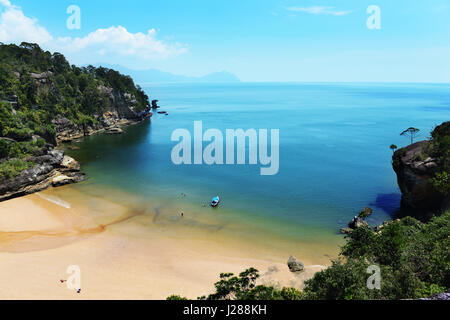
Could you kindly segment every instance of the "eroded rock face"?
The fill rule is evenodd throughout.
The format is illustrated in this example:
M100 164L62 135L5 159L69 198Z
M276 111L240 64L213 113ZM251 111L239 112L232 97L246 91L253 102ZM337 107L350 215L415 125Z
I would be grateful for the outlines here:
M120 127L136 123L152 116L150 104L145 109L139 112L135 110L138 103L136 97L132 94L104 86L98 86L98 90L109 103L105 103L102 110L97 113L91 115L92 119L83 123L73 121L60 114L54 116L52 123L57 135L49 132L43 133L42 137L48 144L44 149L33 151L33 156L26 160L35 164L33 168L23 171L20 175L6 181L0 181L0 201L40 191L50 186L59 186L84 180L84 175L80 171L80 165L73 159L67 156L61 151L54 150L52 146L57 146L59 142L69 142L87 136L103 132L111 134L119 134L124 133ZM37 90L47 90L58 96L53 80L53 70L40 73L31 73L30 77L36 82ZM13 107L13 114L19 102L17 95L7 97L8 101ZM37 141L40 137L34 136L29 138ZM38 110L40 106L35 104L34 109ZM4 141L9 138L0 137Z
M35 79L37 85L42 84L48 84L51 82L49 78L49 77L54 74L50 71L46 72L43 72L39 74L33 73L30 74L30 76L34 79Z
M80 165L77 161L70 157L66 155L65 154L60 165L61 168L67 171L76 172L80 171Z
M422 220L430 218L434 213L443 211L447 209L448 204L444 196L435 190L430 180L434 177L437 169L436 159L429 157L424 157L424 152L429 144L429 141L421 141L396 151L393 158L393 168L397 175L398 184L402 193L402 210L404 214L412 216Z
M103 86L99 86L98 89L102 94L106 95L109 100L111 105L115 107L111 110L117 112L118 117L127 119L132 120L139 120L139 115L134 109L137 103L136 97L128 93L123 93L115 91L111 88Z
M28 160L36 164L34 167L24 171L18 176L12 179L0 182L0 201L6 200L37 192L41 191L51 186L59 186L71 183L81 182L86 176L80 172L80 165L73 159L64 155L64 151L55 150L50 146L46 146L40 151L38 155L29 158Z
M84 135L84 131L82 127L73 123L66 118L60 115L56 115L58 116L51 122L55 125L56 133L57 140L62 141L71 141L77 137L80 137Z
M127 93L116 92L111 88L99 85L98 89L101 94L105 95L109 102L111 107L106 110L101 114L92 116L96 119L95 124L85 125L79 125L60 115L57 116L52 122L55 126L56 132L57 142L70 142L76 139L106 131L107 133L118 134L122 133L119 127L135 123L152 116L151 107L147 106L145 110L138 112L135 111L137 101L135 96Z
M74 177L72 177L62 174L55 177L51 180L51 184L53 187L57 187L65 185L70 184L77 182L77 179Z

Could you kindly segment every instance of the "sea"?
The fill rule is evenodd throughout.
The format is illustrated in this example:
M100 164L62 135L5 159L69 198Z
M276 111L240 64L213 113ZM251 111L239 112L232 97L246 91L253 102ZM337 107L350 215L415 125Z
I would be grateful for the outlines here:
M373 214L366 220L373 226L396 217L400 207L401 195L392 166L392 143L400 148L410 143L410 139L399 134L407 128L414 127L421 129L416 141L428 139L434 127L450 118L450 84L346 83L264 83L198 84L154 84L144 88L150 98L159 100L160 111L167 111L168 115L155 113L151 119L126 128L123 135L101 134L84 138L76 142L77 150L68 150L69 154L79 160L88 177L85 182L71 186L80 192L145 208L149 214L164 216L168 228L178 221L180 214L192 218L192 227L205 228L235 228L236 235L257 232L262 236L282 237L290 241L339 243L341 236L338 231L366 206L373 208ZM279 169L276 175L261 175L261 164L243 164L175 164L172 160L172 150L179 143L171 139L176 129L185 129L194 136L194 124L200 120L204 130L215 129L225 134L227 129L260 130L279 130L279 149ZM218 208L210 208L209 203L214 196L220 196L221 202Z

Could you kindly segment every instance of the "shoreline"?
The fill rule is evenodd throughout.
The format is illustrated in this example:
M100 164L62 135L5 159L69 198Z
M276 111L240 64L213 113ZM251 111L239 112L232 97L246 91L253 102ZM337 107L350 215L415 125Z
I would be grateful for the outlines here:
M87 136L90 136L98 134L107 133L111 130L117 128L122 128L142 123L144 121L152 117L151 111L148 115L139 120L135 120L124 118L120 119L112 125L95 130L90 131L86 133L86 134L82 132L70 135L67 137L65 132L60 133L56 138L56 143L58 144L54 147L57 148L62 145L71 143L75 140L81 139ZM109 134L120 134L123 132L113 132Z
M156 207L149 210L131 206L133 195L126 195L120 203L79 191L69 185L54 187L49 184L45 189L38 189L30 194L24 194L0 202L0 210L9 214L0 216L0 299L164 299L173 294L185 296L191 299L211 293L222 272L232 272L237 274L253 266L261 272L260 284L301 288L303 282L328 265L332 255L337 252L337 247L309 249L310 243L294 243L290 240L278 238L263 232L247 234L247 230L238 230L221 221L205 221L203 214L186 217L183 222L169 212L159 212ZM82 272L82 295L68 289L60 280L67 279L66 268L71 265L79 265ZM291 273L286 263L291 254L305 264L305 271L298 274ZM59 140L55 150L63 151L79 137L71 137L70 141ZM119 122L121 127L142 123L148 118L135 122ZM327 252L327 257L316 258L317 250ZM89 135L107 132L106 128ZM39 269L39 276L34 272ZM26 187L33 189L32 185Z
M62 132L57 135L55 139L56 145L46 145L41 151L39 156L34 158L40 162L33 167L23 171L17 176L11 179L1 182L0 187L4 187L0 194L0 203L6 201L22 197L42 191L52 187L60 187L65 185L78 183L86 180L86 175L81 171L81 167L77 160L67 155L66 152L74 141L89 136L100 134L112 134L116 135L124 133L122 128L139 124L151 118L153 114L151 112L139 120L133 120L122 118L117 121L111 126L96 130L92 130L86 133L77 133L68 137L66 132Z
M327 266L324 262L330 260L332 256L317 260L313 255L322 250L313 244L303 243L288 244L281 239L265 239L253 234L238 237L226 228L214 231L197 227L189 222L166 219L163 223L159 223L153 210L141 210L96 197L85 196L70 185L0 203L0 211L8 212L8 219L0 219L0 299L164 299L173 294L181 295L193 299L212 291L222 272L239 273L250 267L256 267L261 273L261 283L301 288L303 281ZM65 272L69 265L79 265L82 272L82 294L66 289L58 280L69 277ZM286 265L290 254L305 263L305 271L299 274L292 274ZM326 253L333 255L331 248L336 247L334 242Z

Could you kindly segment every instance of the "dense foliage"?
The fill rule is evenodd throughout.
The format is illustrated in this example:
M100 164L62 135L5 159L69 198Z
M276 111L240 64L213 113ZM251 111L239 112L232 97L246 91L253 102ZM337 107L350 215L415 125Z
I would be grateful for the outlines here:
M393 222L386 226L378 233L367 227L358 228L348 235L347 243L342 249L342 259L334 262L332 266L316 275L305 283L305 298L310 299L404 299L425 297L442 292L450 287L450 211L425 224L409 217ZM381 270L381 290L371 290L366 285L368 277L367 268L372 265L377 265Z
M362 227L355 230L347 236L347 240L341 251L341 258L333 262L329 268L315 274L313 278L306 281L303 291L299 291L293 288L278 289L272 286L256 285L259 275L258 271L252 268L243 272L238 276L228 273L220 275L220 281L215 284L216 292L207 296L198 298L204 300L357 300L380 299L413 299L425 297L448 290L450 286L450 211L439 217L435 217L427 223L422 223L410 217L395 221L385 226L377 233L369 227ZM378 266L381 276L380 289L370 289L366 283L371 275L368 271L370 266ZM180 300L187 299L178 296L170 296L168 300Z
M251 268L236 276L232 273L224 273L220 275L220 280L215 284L216 292L207 296L198 297L199 300L298 300L302 298L302 293L294 288L283 288L280 290L272 286L260 285L255 285L260 276L258 270ZM166 299L169 300L186 300L186 298L174 295L172 295Z
M450 196L450 122L445 122L434 129L432 133L432 138L429 151L430 155L437 159L437 162L439 169L432 181L435 188L447 197Z
M42 138L51 143L55 142L55 128L52 121L57 115L61 115L73 123L81 125L95 124L98 116L111 107L111 102L107 95L99 89L103 86L110 88L116 93L129 94L135 97L137 101L135 108L136 113L142 110L148 105L148 97L139 86L136 87L132 79L113 70L104 68L97 68L90 66L80 68L69 63L62 54L43 51L37 44L23 43L19 46L0 44L0 138L0 180L14 176L24 168L23 161L37 147L42 145Z

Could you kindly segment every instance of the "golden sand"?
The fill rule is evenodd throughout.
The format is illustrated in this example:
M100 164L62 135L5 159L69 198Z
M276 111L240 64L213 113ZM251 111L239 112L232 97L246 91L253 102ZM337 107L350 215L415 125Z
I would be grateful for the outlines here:
M182 217L176 212L162 212L156 208L134 208L102 198L83 194L70 186L0 203L0 299L164 299L172 293L193 298L210 293L221 272L239 273L249 267L256 267L261 273L261 283L301 288L303 281L324 267L337 254L338 244L334 243L329 245L293 243L285 240L247 234L219 224L199 222L196 217ZM67 267L77 265L81 270L81 293L68 289L66 284L59 280L68 280ZM305 263L306 270L299 274L290 273L286 263L291 254Z

